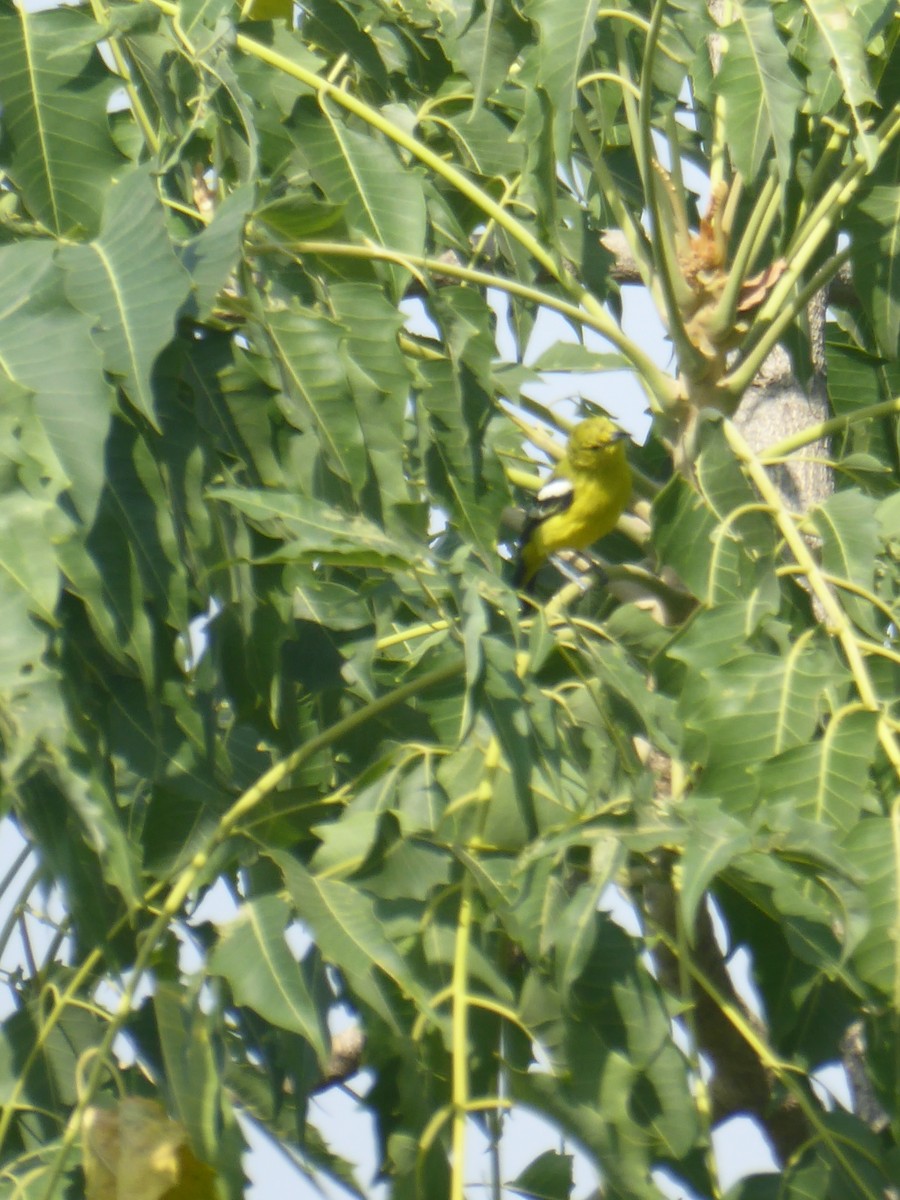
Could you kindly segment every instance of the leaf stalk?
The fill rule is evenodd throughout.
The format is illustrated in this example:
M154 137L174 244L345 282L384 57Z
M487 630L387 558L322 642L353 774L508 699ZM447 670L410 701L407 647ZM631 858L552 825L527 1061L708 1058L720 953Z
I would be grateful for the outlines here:
M886 709L877 693L866 662L848 618L816 562L794 520L784 507L780 494L761 463L732 422L726 419L723 423L724 432L730 447L770 509L783 538L797 562L801 567L812 592L820 604L829 628L838 637L859 695L865 707L884 718ZM878 723L878 739L900 782L900 743L882 718Z

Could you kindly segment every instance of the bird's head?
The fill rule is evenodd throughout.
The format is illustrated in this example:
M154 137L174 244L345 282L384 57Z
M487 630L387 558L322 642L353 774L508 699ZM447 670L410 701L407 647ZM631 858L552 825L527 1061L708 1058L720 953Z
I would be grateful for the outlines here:
M568 454L574 466L583 469L589 469L625 456L623 443L629 436L605 417L591 417L579 423L571 432L568 447Z

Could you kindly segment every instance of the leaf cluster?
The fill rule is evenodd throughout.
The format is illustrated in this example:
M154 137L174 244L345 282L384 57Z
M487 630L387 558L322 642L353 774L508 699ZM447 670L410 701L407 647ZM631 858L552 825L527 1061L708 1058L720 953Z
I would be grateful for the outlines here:
M734 1197L881 1197L900 1169L900 921L896 600L900 587L897 410L897 31L883 2L734 3L720 29L699 0L603 7L580 0L526 0L522 5L312 0L289 22L245 22L226 0L147 1L34 10L0 6L0 258L5 288L0 324L0 724L5 815L29 845L4 878L3 955L22 934L22 965L5 971L11 1007L0 1028L2 1196L54 1200L78 1185L75 1151L89 1106L120 1094L161 1098L225 1197L243 1194L241 1113L277 1139L301 1173L366 1192L311 1120L311 1098L335 1081L332 1023L349 1012L365 1035L360 1103L374 1116L379 1174L396 1197L463 1195L466 1137L473 1123L499 1144L510 1107L535 1110L590 1157L609 1197L658 1198L660 1171L701 1196L721 1194L709 1147L715 1119L750 1109L778 1141L780 1112L800 1113L779 1175L739 1184ZM637 518L607 544L609 586L523 613L503 559L503 515L536 448L567 423L533 398L547 369L579 391L611 364L634 372L656 420L647 446L634 449ZM755 455L728 419L772 347L787 342L800 378L813 370L805 305L848 261L855 292L834 291L827 343L832 424ZM864 1022L877 1121L823 1108L809 1082L855 1020ZM622 274L601 239L616 225L676 352L669 374L622 328ZM765 1100L724 1102L701 1068L711 1006L758 1066ZM807 515L792 512L766 469L827 434L835 491ZM748 948L764 1014L756 1023L702 954L697 931L713 897L732 949ZM522 1195L571 1195L568 1157L541 1154L514 1183ZM573 330L535 362L528 347L549 310ZM707 207L685 182L698 167L710 191ZM62 900L46 935L34 915Z

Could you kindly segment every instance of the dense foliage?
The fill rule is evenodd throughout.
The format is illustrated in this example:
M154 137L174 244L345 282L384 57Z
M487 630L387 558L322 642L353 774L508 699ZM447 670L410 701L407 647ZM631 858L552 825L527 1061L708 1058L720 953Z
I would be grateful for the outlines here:
M240 1112L272 1131L302 1169L357 1182L306 1117L311 1092L358 1063L333 1063L329 1014L349 1010L365 1037L362 1103L374 1114L378 1157L392 1197L463 1197L466 1138L476 1123L498 1142L511 1107L539 1111L595 1164L607 1198L658 1198L663 1173L700 1197L721 1195L709 1149L712 1125L736 1111L755 1115L777 1151L781 1171L735 1185L740 1200L884 1200L900 1176L900 849L898 328L900 324L900 68L893 5L882 0L725 0L716 26L703 1L310 0L288 20L257 0L242 25L231 0L147 0L31 10L0 4L0 568L0 716L4 811L32 846L4 876L7 1005L0 1038L0 1197L78 1196L86 1113L119 1095L159 1099L216 1177L195 1170L179 1195L242 1195ZM548 568L528 608L509 586L504 509L520 500L565 423L528 396L543 372L583 373L631 368L655 418L647 445L635 448L634 513L603 545L608 583L585 590ZM775 344L787 346L801 387L822 378L806 304L827 285L828 428L786 435L760 459L731 417ZM832 491L807 513L793 511L770 465L829 434ZM646 288L672 340L671 372L621 331L621 288ZM809 1079L845 1049L853 1054L856 1112L829 1110ZM550 1150L518 1178L519 1195L569 1196L571 1162ZM762 1016L749 1015L722 964L737 945L748 948ZM532 362L526 353L535 322L547 310L563 316L572 334ZM213 886L238 908L230 924L191 917ZM65 911L42 938L31 913L56 896ZM637 916L627 930L609 914L612 887ZM505 298L507 355L496 351L498 296ZM298 962L284 935L298 921L308 937ZM631 262L602 234L614 228Z

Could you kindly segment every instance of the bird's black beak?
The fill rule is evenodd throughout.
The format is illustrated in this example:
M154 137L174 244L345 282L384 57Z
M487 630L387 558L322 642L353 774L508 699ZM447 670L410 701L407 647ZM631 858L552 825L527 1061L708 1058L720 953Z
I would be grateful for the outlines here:
M615 443L626 439L630 440L630 434L622 430L616 430L612 435L611 440Z

